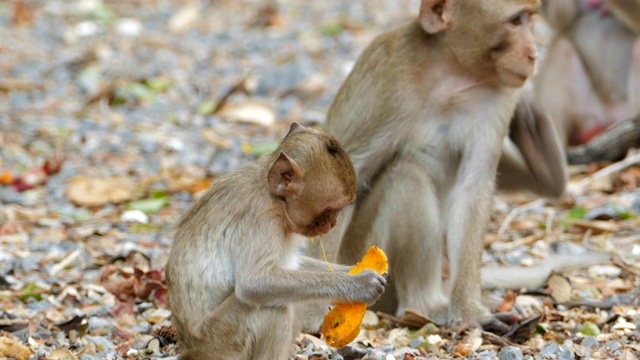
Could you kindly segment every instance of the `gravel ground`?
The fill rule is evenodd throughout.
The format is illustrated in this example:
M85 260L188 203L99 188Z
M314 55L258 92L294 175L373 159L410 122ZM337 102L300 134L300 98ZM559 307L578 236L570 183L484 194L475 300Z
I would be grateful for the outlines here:
M320 124L336 91L360 52L376 34L401 22L417 11L417 1L389 0L307 2L299 0L262 1L70 0L0 2L0 301L0 357L23 359L129 359L176 358L162 272L172 240L171 228L213 176L237 167L272 147L292 122ZM436 359L443 358L514 359L637 358L640 351L638 292L640 253L638 225L640 171L633 167L596 181L592 174L606 163L572 169L574 180L593 177L585 191L573 191L558 201L542 201L522 193L498 196L483 258L486 264L532 264L554 251L579 253L585 247L613 254L613 263L558 275L544 290L514 293L499 289L484 294L488 306L517 313L523 320L539 315L530 328L523 327L524 338L498 336L475 329L454 329L420 322L409 329L395 319L368 313L366 328L354 344L336 351L311 334L301 334L296 343L296 359ZM505 233L498 231L512 209L523 209L505 227Z

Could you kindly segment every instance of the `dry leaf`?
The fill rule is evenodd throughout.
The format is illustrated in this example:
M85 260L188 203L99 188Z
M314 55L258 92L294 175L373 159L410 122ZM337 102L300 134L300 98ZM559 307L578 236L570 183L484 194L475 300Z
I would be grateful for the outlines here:
M233 143L230 137L221 135L212 129L208 128L204 128L201 132L201 136L209 143L220 149L231 149L233 144Z
M571 222L572 225L583 229L592 230L597 233L606 232L616 232L621 228L616 223L611 221L593 220L575 220Z
M634 355L632 351L628 349L624 349L617 358L619 360L637 360L638 358Z
M547 283L550 292L552 297L556 302L561 304L566 302L571 299L572 287L568 280L564 277L553 273L550 277Z
M613 180L611 176L604 176L594 180L593 182L589 184L588 189L592 191L611 192L613 189Z
M77 358L74 354L69 351L65 349L55 349L51 354L46 357L47 360L77 360Z
M496 309L497 312L510 312L515 304L516 302L517 296L515 292L511 290L508 290L504 295L502 304L497 308Z
M0 355L9 358L13 358L17 360L26 360L33 353L25 346L13 339L4 336L0 338Z
M337 347L343 347L355 339L359 333L362 320L363 320L367 305L363 303L339 303L325 316L321 331L324 336L325 340L330 346ZM386 255L377 246L372 246L367 252L361 261L357 263L355 267L350 270L348 274L356 274L366 269L374 270L380 274L386 273L388 267Z
M22 0L18 0L13 2L13 13L12 24L16 26L29 26L33 22L34 14L34 10L23 1Z
M408 326L417 328L421 328L430 323L435 323L433 320L429 319L413 310L407 309L404 313L401 319L402 323Z
M169 19L168 26L169 31L175 34L179 34L184 32L196 26L201 17L201 8L200 3L196 1L191 3L184 6L180 9Z
M257 124L268 127L273 125L276 120L276 115L272 108L260 102L246 102L242 104L225 104L217 113L223 120Z
M67 188L66 195L70 201L78 205L87 206L100 206L111 203L120 203L126 201L131 200L133 196L133 185L128 179L114 177L110 178L91 178L77 177L71 181Z

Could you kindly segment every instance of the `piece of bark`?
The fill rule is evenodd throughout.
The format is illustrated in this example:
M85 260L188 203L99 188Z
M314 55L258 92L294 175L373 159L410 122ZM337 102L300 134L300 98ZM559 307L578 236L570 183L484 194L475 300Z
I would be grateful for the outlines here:
M572 165L582 164L586 164L597 161L616 161L622 159L630 148L640 144L640 114L631 118L608 127L607 129L591 141L586 144L574 147L568 150L567 155L568 163Z

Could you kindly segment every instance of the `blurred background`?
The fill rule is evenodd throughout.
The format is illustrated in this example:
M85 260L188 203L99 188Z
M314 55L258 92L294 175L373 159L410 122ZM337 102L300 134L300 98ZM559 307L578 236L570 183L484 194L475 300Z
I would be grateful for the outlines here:
M228 0L194 1L140 0L12 0L0 2L0 304L0 327L36 354L50 354L54 348L73 349L70 359L133 358L147 354L175 355L175 349L159 341L171 334L162 333L168 317L162 271L172 242L171 228L216 174L228 171L272 149L293 120L310 126L322 123L331 101L362 50L378 34L416 16L419 0L277 0ZM567 299L613 298L631 303L640 280L640 219L640 171L635 166L592 183L586 193L570 194L553 203L524 193L497 197L485 244L484 263L529 265L545 257L553 243L572 249L588 243L619 256L617 264L589 270L560 285ZM640 311L616 309L595 314L575 308L549 309L546 294L534 298L525 294L511 301L531 314L544 312L545 340L534 345L538 350L550 345L558 351L559 339L574 338L589 320L637 341ZM425 342L426 333L410 339L406 328L370 334L382 347L380 358L421 338L413 349ZM299 342L298 353L309 359L327 359L327 345L318 345L318 338ZM434 353L457 344L447 334L427 346ZM588 176L606 165L598 164L571 168L572 175ZM498 346L487 340L479 349L493 359ZM547 31L535 32L539 43L547 42ZM477 333L466 342L483 344ZM617 330L606 326L628 320ZM360 355L377 351L367 347ZM500 304L504 293L495 296Z
M64 154L64 164L56 182L77 174L150 176L166 170L197 173L204 169L214 173L232 169L250 153L262 151L252 146L278 138L292 120L312 124L322 122L333 97L357 56L374 35L415 13L419 5L417 1L245 1L139 1L65 0L41 1L19 0L0 3L0 83L1 169L29 168L53 155L57 146ZM10 200L11 195L3 192L0 199Z

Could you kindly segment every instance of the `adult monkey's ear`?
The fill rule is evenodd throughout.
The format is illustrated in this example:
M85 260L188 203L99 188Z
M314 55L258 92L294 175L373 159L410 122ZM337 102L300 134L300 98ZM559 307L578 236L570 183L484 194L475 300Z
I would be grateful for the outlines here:
M299 129L304 128L303 126L296 122L292 122L290 125L290 127L286 135L284 136L286 137L296 130Z
M457 0L422 0L419 16L419 23L424 31L430 34L435 34L448 28L451 20L451 11L452 3Z

